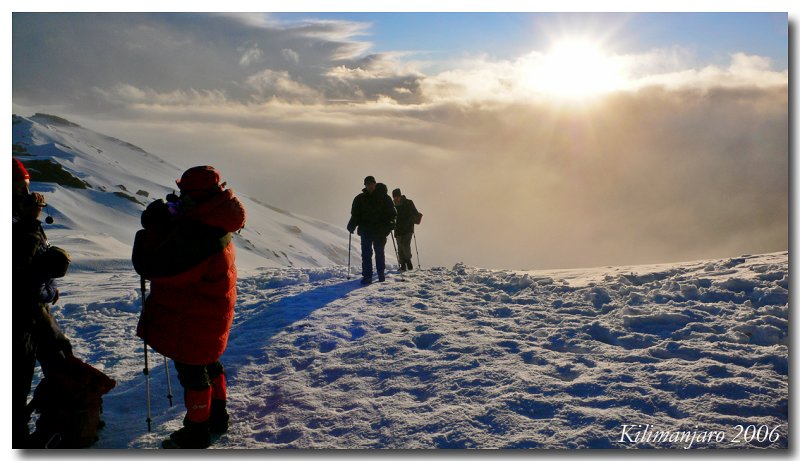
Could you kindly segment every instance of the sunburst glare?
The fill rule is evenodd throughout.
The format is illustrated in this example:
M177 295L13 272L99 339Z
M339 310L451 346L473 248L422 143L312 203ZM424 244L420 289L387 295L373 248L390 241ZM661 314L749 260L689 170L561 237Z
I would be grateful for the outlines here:
M556 42L546 53L531 61L524 75L525 85L531 90L559 100L581 101L626 88L627 80L624 59L610 54L604 50L599 42L584 38L567 38Z

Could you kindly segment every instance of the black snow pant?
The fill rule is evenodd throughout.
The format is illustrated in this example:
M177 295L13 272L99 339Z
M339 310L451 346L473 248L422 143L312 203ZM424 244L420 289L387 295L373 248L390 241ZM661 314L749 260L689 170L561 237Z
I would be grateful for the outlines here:
M361 235L362 269L362 276L365 278L371 278L373 274L372 258L374 249L375 261L375 268L379 276L383 276L385 272L385 254L384 249L387 241L387 237L367 234Z
M62 350L56 347L55 341L61 338L66 339L58 329L59 337L55 334L53 327L57 328L54 323L41 321L37 326L29 322L12 324L12 448L31 448L30 443L28 424L30 420L30 414L27 407L28 398L31 393L32 385L37 359L41 367L43 373L46 377L50 369L55 370L63 363L64 357Z
M20 332L16 331L11 333L14 339L12 347L12 391L13 395L12 408L12 449L28 448L28 440L29 432L28 425L30 418L27 408L27 400L31 390L36 361L36 350L33 344L31 332Z
M175 367L178 373L178 378L180 383L185 389L198 390L202 390L207 389L216 378L224 373L223 364L219 360L207 365L192 365L175 362Z
M395 234L397 242L400 268L404 270L413 268L412 262L411 243L413 236L413 232L408 234Z

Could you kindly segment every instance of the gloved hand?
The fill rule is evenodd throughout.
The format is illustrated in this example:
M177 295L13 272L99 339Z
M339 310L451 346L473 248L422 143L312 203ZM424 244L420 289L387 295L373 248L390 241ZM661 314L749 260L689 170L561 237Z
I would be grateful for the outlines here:
M64 357L69 357L73 356L72 347L69 339L64 336L57 339L54 344L54 348L62 353L63 353Z
M347 227L347 229L352 235L355 231L357 226L355 224L349 223Z
M53 372L63 371L67 363L67 359L73 357L72 346L68 339L62 334L57 334L54 338L50 338L39 343L36 357L42 367L45 377Z
M39 302L44 303L55 304L59 298L59 291L55 280L49 279L40 285L39 290Z
M170 222L172 217L167 204L164 200L159 199L151 202L143 212L141 216L141 223L143 228L148 229L154 229L164 225Z

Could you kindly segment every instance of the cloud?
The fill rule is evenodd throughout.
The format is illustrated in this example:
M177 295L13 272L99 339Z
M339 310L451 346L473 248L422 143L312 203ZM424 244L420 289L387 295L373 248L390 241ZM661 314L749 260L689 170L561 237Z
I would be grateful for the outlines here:
M280 207L344 225L362 177L371 174L414 199L426 217L418 235L423 265L465 263L500 268L548 268L684 260L788 249L788 72L775 70L765 57L735 53L727 65L699 67L688 50L670 48L616 58L626 66L630 87L583 105L557 105L532 89L527 78L545 56L537 51L508 61L477 56L451 63L443 71L425 75L404 53L370 53L371 44L362 39L370 24L337 21L281 23L267 16L110 14L106 15L14 14L12 70L14 109L59 106L67 118L141 146L179 165L213 163L223 170L235 188Z
M286 49L281 50L281 52L285 59L295 64L299 64L299 54L296 52L290 49L286 48Z
M239 48L241 52L241 56L239 61L240 65L245 66L249 66L256 63L260 62L262 60L263 54L257 44L250 47L245 49Z
M315 90L292 79L287 71L278 72L267 69L247 78L246 83L251 88L256 91L257 95L263 97L276 98L302 102L311 102L321 100L321 95Z
M308 37L313 37L333 42L349 41L355 37L364 35L371 26L369 23L363 22L336 20L303 20L299 22L285 22L284 25L287 30L294 31ZM367 42L362 45L369 47Z
M761 56L749 55L734 52L731 56L731 61L727 68L722 68L715 66L707 66L700 69L687 69L659 74L646 75L634 81L632 86L638 88L650 86L662 86L673 89L688 88L699 88L708 89L718 87L734 88L754 86L763 88L788 86L788 71L777 71L773 70L769 59Z
M30 14L16 13L13 17L13 95L16 103L29 103L36 101L60 102L74 112L110 111L119 108L120 98L102 99L103 95L113 95L120 85L152 90L154 95L188 92L220 94L233 103L291 96L297 102L316 102L321 98L334 102L364 102L390 98L404 105L431 102L506 102L547 98L548 85L539 84L552 58L536 50L513 60L494 60L482 55L450 63L444 71L429 75L422 72L409 53L396 52L368 53L371 43L363 39L371 24L348 21L319 21L279 22L265 15L251 14ZM606 61L620 79L612 87L633 91L650 86L662 86L672 89L787 85L788 71L774 71L765 57L734 53L728 66L691 67L692 54L683 48L668 48L635 55L607 56ZM596 80L603 69L585 69Z
M51 103L62 104L71 112L86 113L122 109L119 98L103 99L104 95L114 95L120 85L143 89L152 89L153 94L194 91L220 93L233 103L263 98L270 87L277 92L272 96L281 97L288 91L294 94L302 87L310 87L332 99L374 99L402 85L403 77L382 71L382 82L369 78L341 85L339 79L328 77L328 72L339 67L355 68L368 62L371 69L379 69L381 60L390 59L389 55L366 55L371 43L352 38L367 31L369 24L344 21L329 21L282 23L263 15L227 14L184 14L102 13L88 14L14 13L13 18L13 61L12 72L13 98L17 104ZM283 75L288 73L296 86L254 84L260 76ZM289 83L285 77L278 83Z
M93 92L112 105L129 107L133 106L148 107L220 107L229 103L222 92L209 90L201 91L192 89L184 90L176 90L169 92L159 92L150 88L141 89L128 84L118 84L109 89L93 88Z
M252 13L230 12L223 12L219 13L211 13L221 17L229 18L242 24L249 27L258 27L267 28L276 25L278 22L270 17L270 15L266 13Z
M237 188L275 205L338 223L345 223L351 199L360 189L360 179L371 173L391 187L401 187L427 216L418 236L428 265L458 262L500 268L549 268L687 260L784 250L788 247L788 121L787 88L761 88L669 90L658 87L617 95L583 110L568 110L544 103L480 103L446 102L406 105L387 100L356 104L295 104L283 101L217 106L138 108L150 123L136 130L142 137L130 140L157 153L171 153L178 164L214 162L236 181Z
M706 66L698 69L690 67L691 53L677 48L668 50L655 50L637 55L610 55L605 58L607 70L594 67L578 68L571 75L555 75L549 77L578 82L582 79L597 79L606 75L609 91L635 91L650 87L663 87L674 90L693 89L707 90L720 87L733 88L746 88L754 86L764 88L788 86L788 71L776 71L768 58L740 53L731 54L728 67ZM552 89L549 79L541 76L548 73L549 57L541 52L532 52L515 60L495 61L482 57L461 61L457 67L423 79L421 85L424 98L433 101L494 101L547 100ZM555 84L563 85L563 81Z

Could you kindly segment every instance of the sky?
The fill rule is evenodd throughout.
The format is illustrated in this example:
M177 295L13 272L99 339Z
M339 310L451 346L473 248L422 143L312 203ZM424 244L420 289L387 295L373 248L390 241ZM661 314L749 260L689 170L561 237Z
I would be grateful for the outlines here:
M773 13L405 13L13 13L11 21L11 99L14 114L51 113L132 143L181 167L214 164L234 189L287 210L346 226L352 201L367 174L403 191L425 216L416 237L422 266L465 264L489 268L544 269L684 261L788 250L789 234L789 17L779 1Z

